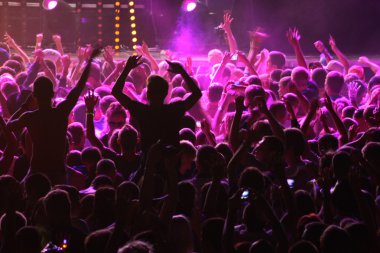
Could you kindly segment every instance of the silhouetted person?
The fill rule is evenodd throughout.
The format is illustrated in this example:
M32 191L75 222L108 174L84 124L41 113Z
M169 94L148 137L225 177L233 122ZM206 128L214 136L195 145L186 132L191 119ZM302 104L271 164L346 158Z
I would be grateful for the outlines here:
M94 52L83 72L81 77L76 86L70 91L65 100L56 107L52 107L52 100L54 96L53 82L46 77L42 76L36 79L33 86L33 97L37 101L38 110L25 112L28 102L33 98L29 98L26 104L19 109L24 113L18 118L16 117L21 113L17 111L13 117L17 119L10 120L7 126L13 131L26 127L31 137L33 144L33 153L29 170L29 174L38 172L44 174L51 180L52 184L62 184L66 182L65 164L66 148L66 136L68 124L68 118L71 111L76 104L79 97L86 83L90 70L92 60L95 55Z

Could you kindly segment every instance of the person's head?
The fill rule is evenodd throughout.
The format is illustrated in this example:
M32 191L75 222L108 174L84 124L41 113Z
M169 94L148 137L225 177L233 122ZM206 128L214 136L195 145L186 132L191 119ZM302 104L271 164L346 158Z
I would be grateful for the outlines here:
M351 241L347 233L342 229L336 226L332 225L331 225L324 231L320 238L321 250L324 253L350 253L352 252L352 248Z
M256 98L259 97L266 97L266 95L265 91L261 86L255 85L249 85L245 90L245 102L244 102L246 106L252 109L253 108L257 105L255 101Z
M245 168L243 172L241 173L239 181L239 187L242 188L246 188L253 189L256 191L254 192L259 192L263 193L264 192L265 182L264 176L262 174L257 168L251 167L247 167L249 168Z
M214 159L215 161L215 157L218 156L218 153L214 147L208 146L203 146L198 149L198 151L196 157L196 162L198 170L198 173L202 174L206 176L211 176L211 173L210 168L212 165Z
M42 238L37 228L36 227L28 226L24 226L24 227L18 230L16 234L15 241L16 249L15 247L15 252L18 253L40 253L42 249L41 244Z
M33 85L33 96L38 100L36 101L40 104L42 103L46 103L50 104L54 96L54 92L53 85L52 81L48 78L43 76L39 76L35 81Z
M16 82L5 82L1 84L1 91L3 95L4 95L6 99L8 99L14 94L18 94L20 93L20 89Z
M1 67L4 63L5 62L9 59L9 47L4 45L5 43L0 42L2 43L0 47L0 65Z
M140 190L139 188L134 182L130 181L123 181L117 188L117 198L118 200L121 198L127 202L138 199L140 194Z
M8 60L2 65L8 67L14 70L16 75L22 71L22 66L18 61L10 59L11 60Z
M184 128L182 129L181 129L179 133L179 137L181 141L188 141L192 143L194 146L196 141L196 136L194 132L190 129L188 128Z
M354 65L350 67L348 71L349 74L356 74L362 81L364 77L364 70L362 66L356 65Z
M115 205L116 197L116 193L114 189L110 187L102 186L96 190L93 209L93 214L97 219L101 220L98 225L99 230L100 229L105 228L113 222L114 216Z
M298 129L296 128L289 128L285 130L285 145L286 155L289 159L289 155L291 157L295 157L297 158L304 154L306 150L307 145L304 134Z
M333 152L338 149L339 145L338 139L333 135L331 134L323 134L318 140L318 147L319 153L321 156L327 153L328 152L333 151Z
M114 130L122 128L125 124L126 123L127 115L125 109L117 102L115 102L110 104L109 108L107 109L106 116L107 124L109 131L111 134Z
M196 129L196 122L195 118L190 115L191 114L187 114L185 115L184 115L181 121L181 125L180 127L181 129L186 128L191 129L194 133Z
M343 64L339 61L335 60L332 60L327 64L326 69L328 72L336 71L343 75L345 73L345 69Z
M353 245L353 252L362 253L367 253L371 252L371 249L375 247L374 240L375 239L367 225L363 223L355 222L345 226L344 229L348 234L350 238Z
M269 54L269 58L267 64L267 70L269 73L273 70L278 69L283 69L286 63L286 57L284 53L277 51L271 51Z
M174 87L172 90L171 95L171 99L176 98L182 98L186 95L187 91L182 87Z
M37 174L28 175L25 179L25 191L27 199L31 201L36 201L40 198L43 197L50 191L51 187L51 183L50 181L44 174L36 173Z
M208 99L210 103L218 103L221 98L223 91L223 86L221 84L217 83L214 83L210 85L208 89Z
M71 224L71 216L70 218L71 206L69 197L66 191L60 190L52 190L44 197L43 202L45 210L47 222L51 227L57 227L67 226Z
M300 103L298 98L296 94L292 93L285 93L287 94L283 95L283 99L288 102L289 102L292 107L295 114L297 115L299 110L299 105Z
M344 78L342 74L337 71L332 71L327 74L325 84L325 89L326 93L330 96L335 96L339 95L343 87L344 83Z
M82 151L81 156L82 162L86 167L89 170L93 169L94 170L98 161L100 161L102 157L99 149L95 147L87 147Z
M102 159L97 163L96 170L96 175L105 175L111 178L113 180L116 174L116 166L114 162L112 160L108 159Z
M13 213L12 212L3 214L0 219L0 224L1 238L3 242L10 243L14 240L17 231L23 227L27 224L27 220L25 216L20 212L17 211Z
M249 253L275 253L275 250L273 246L267 241L263 239L259 239L261 240L258 240L253 243L252 244L250 248Z
M107 96L102 97L99 102L100 111L101 111L103 115L106 115L107 110L113 102L116 102L116 100L114 96L110 95L105 95Z
M213 49L208 52L208 61L210 65L211 66L212 66L221 62L222 62L223 57L223 53L218 49Z
M102 230L97 230L88 235L85 240L85 252L88 253L102 253L106 251L107 244L109 239L111 236L111 231L108 229L100 229Z
M22 204L22 185L13 177L9 175L4 175L0 176L0 215L4 214L7 211L17 210L19 209L21 204Z
M187 181L182 181L178 183L178 195L177 212L178 214L182 214L189 218L191 218L193 213L194 203L196 194L196 190L194 186L191 182Z
M297 242L291 246L288 252L291 253L317 253L319 252L316 246L312 243L308 241L302 240Z
M123 152L134 152L136 149L139 142L139 135L138 131L131 125L127 124L119 131L118 138L118 142Z
M82 150L84 146L85 141L85 137L84 128L82 124L78 122L74 122L69 125L67 130L71 135L72 139L72 143L71 150L73 149L78 150Z
M310 74L308 70L306 68L302 67L296 67L292 70L291 79L296 85L297 87L300 91L303 91L307 89L308 83L310 80Z
M285 103L281 101L276 101L272 103L269 108L270 111L277 120L279 123L284 124L288 119L288 112L286 108Z
M221 252L222 250L222 238L224 223L224 219L220 218L209 218L203 222L201 232L201 244L202 252Z
M127 242L125 245L118 250L118 253L154 253L153 246L150 244L146 242L138 240L134 240L134 241Z
M380 165L380 143L374 142L369 142L363 147L362 152L363 158L372 166L377 166L379 163Z
M193 252L193 236L191 227L190 222L185 216L181 215L175 215L172 219L171 224L172 228L169 233L169 252L187 253L192 252Z
M323 68L317 68L312 71L311 79L317 84L319 90L323 90L324 92L324 88L325 80L327 75L327 71Z
M290 76L286 76L286 77L281 78L279 82L279 91L278 89L279 97L281 98L286 94L289 92L289 83L291 82L291 78Z
M262 86L262 82L260 78L256 75L250 75L252 76L248 76L245 80L245 84L246 83L249 85L255 85Z
M257 145L254 150L254 155L256 159L260 162L264 164L273 164L275 161L274 157L275 158L280 160L283 158L284 154L284 146L281 140L278 138L274 136L265 136Z
M196 153L197 151L194 145L190 141L182 140L181 142L180 140L180 145L179 147L181 155L181 162L189 165L193 162L196 156Z
M302 216L311 214L315 212L315 208L314 203L312 198L308 192L303 190L297 190L294 195L294 198L297 210L298 215Z
M369 80L368 85L368 92L372 91L373 88L379 86L380 84L380 75L376 75L374 76Z
M150 75L152 76L148 77L147 84L147 97L150 104L163 104L166 97L168 93L169 86L167 81L163 78L157 75Z

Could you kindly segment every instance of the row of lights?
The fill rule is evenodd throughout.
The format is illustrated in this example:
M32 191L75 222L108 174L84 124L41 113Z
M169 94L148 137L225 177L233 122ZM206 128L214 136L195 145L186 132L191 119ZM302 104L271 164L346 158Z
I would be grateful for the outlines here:
M137 44L138 39L137 38L136 22L135 9L135 2L133 1L129 1L128 6L130 23L132 39L132 43L133 49L135 49ZM114 49L119 50L121 46L120 45L120 26L121 28L120 22L121 18L120 14L121 8L121 4L120 0L116 0L114 4L115 14L115 38L114 40L115 44Z
M103 2L100 0L98 0L97 5L97 39L98 44L101 45L103 41L102 37L103 33Z

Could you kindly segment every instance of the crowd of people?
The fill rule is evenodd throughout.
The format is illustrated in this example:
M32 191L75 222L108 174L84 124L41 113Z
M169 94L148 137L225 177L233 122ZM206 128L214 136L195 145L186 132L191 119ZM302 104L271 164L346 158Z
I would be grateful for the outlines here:
M331 51L319 40L314 45L321 57L319 61L307 62L303 54L298 30L290 27L286 35L296 57L297 66L291 67L284 52L266 50L263 45L271 38L261 29L250 32L250 48L247 55L240 51L230 26L234 19L227 12L220 27L225 31L228 51L224 53L218 48L208 51L208 68L195 65L190 57L183 61L168 52L164 61L154 58L145 42L126 60L117 61L112 48L79 47L75 56L65 53L59 34L52 37L56 48L42 48L43 34L36 35L36 46L32 55L28 55L8 33L0 44L0 149L0 253L66 252L71 253L221 253L379 253L380 223L380 66L363 56L356 61L350 61L339 48L333 37L328 40Z

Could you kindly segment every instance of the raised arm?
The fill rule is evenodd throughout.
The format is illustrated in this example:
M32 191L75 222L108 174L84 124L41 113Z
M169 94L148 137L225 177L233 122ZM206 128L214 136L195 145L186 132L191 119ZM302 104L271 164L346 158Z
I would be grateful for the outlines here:
M222 61L212 77L211 78L211 84L216 82L220 82L222 78L222 75L227 63L231 60L231 53L227 52L226 52L223 57Z
M240 144L239 141L239 136L240 122L244 109L245 111L244 102L244 96L239 96L235 98L235 109L236 107L235 113L232 124L229 134L229 143L233 151L237 150Z
M149 51L149 49L148 45L144 40L143 43L141 46L137 46L136 49L137 53L142 55L150 62L152 70L156 73L158 73L159 69L158 63Z
M27 54L23 51L21 47L17 45L17 44L14 40L10 35L6 33L4 37L6 43L7 43L9 47L13 49L21 56L25 63L26 64L30 63L30 60Z
M362 57L359 57L358 61L359 63L369 67L371 70L375 75L379 75L380 73L380 66L373 62L374 61L369 60L369 58L365 56L360 56Z
M332 58L328 50L327 49L324 45L322 41L318 40L319 41L314 42L314 45L318 52L325 57L327 63L331 61L332 59Z
M125 67L118 78L112 90L112 94L119 102L119 103L127 109L130 110L137 102L133 100L128 96L123 93L123 89L125 84L126 79L128 76L131 70L135 68L141 64L141 56L130 56L125 66Z
M99 97L95 95L93 90L90 90L84 98L85 99L86 109L86 136L87 138L93 146L97 147L99 150L103 151L105 147L104 147L103 143L99 140L95 134L94 119L94 109L99 100Z
M65 101L58 105L58 108L63 108L68 112L70 112L76 104L80 96L80 95L84 88L90 72L93 59L100 53L100 49L94 49L92 53L82 74L79 80L76 85L70 92L67 96Z
M52 41L53 40L56 46L58 52L62 55L64 55L64 52L62 44L61 36L56 34L57 35L53 35L52 37Z
M124 68L125 64L125 61L121 61L116 64L114 69L113 70L106 78L103 82L102 84L105 85L111 85L116 79L121 72Z
M221 25L222 29L224 30L226 35L230 53L234 53L238 50L238 46L236 40L234 36L231 28L231 24L233 20L230 13L225 13L223 22Z
M17 147L17 143L16 139L14 135L6 126L4 119L0 116L0 128L4 135L7 143L6 147L0 160L0 174L6 174L8 171L13 161L14 155L16 153Z
M298 29L294 28L289 28L287 35L286 33L289 42L293 48L296 56L297 62L298 65L303 67L308 68L306 61L304 56L299 42L301 38Z
M166 62L170 65L169 66L168 72L169 71L175 74L180 74L185 82L191 94L184 101L185 105L185 109L188 110L192 108L198 101L202 96L202 93L200 89L193 78L190 77L190 76L183 67L180 63L172 62L168 61Z
M267 107L265 98L263 97L258 97L257 100L259 107L260 110L266 117L267 118L272 130L274 135L282 140L285 140L284 130L282 125L278 122L272 114Z
M325 105L327 110L328 110L332 117L335 125L340 135L340 140L339 138L340 143L340 147L348 142L348 135L347 130L344 125L342 121L338 115L335 111L333 107L333 106L332 102L330 98L326 93L325 98Z
M348 71L350 66L349 62L347 58L340 50L337 46L335 40L332 35L330 35L329 42L331 48L333 52L334 52L338 59L343 65L346 71L346 74Z

